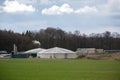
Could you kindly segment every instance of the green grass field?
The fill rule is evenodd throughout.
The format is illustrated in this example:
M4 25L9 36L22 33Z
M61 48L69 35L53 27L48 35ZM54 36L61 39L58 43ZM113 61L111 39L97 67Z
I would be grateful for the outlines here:
M106 60L95 60L77 59L55 59L57 60L53 59L0 59L0 80L120 80L120 61Z

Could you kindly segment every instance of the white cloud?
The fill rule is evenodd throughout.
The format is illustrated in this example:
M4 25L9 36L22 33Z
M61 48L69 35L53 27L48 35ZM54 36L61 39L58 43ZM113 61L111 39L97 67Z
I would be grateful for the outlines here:
M73 12L73 8L70 8L72 7L68 4L64 4L60 7L60 11L63 13L68 13L69 14Z
M58 15L65 14L63 13L69 14L73 12L73 10L70 6L69 4L63 4L63 5L59 7L60 6L53 5L52 7L43 9L41 13L47 15Z
M0 5L0 14L2 11L2 7Z
M38 2L38 0L15 0L21 3L28 4L34 4Z
M50 15L58 15L62 13L59 11L59 7L55 5L53 6L52 7L47 9L48 8L43 9L41 13L43 14Z
M63 5L59 7L60 6L54 5L52 7L43 9L41 13L47 15L55 15L68 14L74 13L77 14L86 14L99 12L98 11L96 7L92 7L86 6L77 10L75 10L68 4L63 4Z
M99 14L106 15L113 15L120 14L120 0L107 0L107 2L105 4L101 5L99 5L99 9L101 13Z
M114 12L118 11L117 12L119 11L120 13L120 0L108 0L108 2L106 6L110 11L116 11Z
M40 4L45 5L47 5L51 3L49 0L41 0L40 3Z
M48 0L40 0L40 4L43 5L48 5L52 3L52 1Z
M92 7L86 6L84 7L79 9L75 11L75 13L82 14L94 13L98 12L98 11L96 7Z
M35 10L35 8L31 5L26 5L22 3L19 3L19 2L15 0L11 1L7 0L3 3L2 10L4 12L10 13L23 12L34 12Z
M57 0L17 0L15 1L21 2L27 4L31 4L40 5L44 6L42 5L48 5L56 3Z

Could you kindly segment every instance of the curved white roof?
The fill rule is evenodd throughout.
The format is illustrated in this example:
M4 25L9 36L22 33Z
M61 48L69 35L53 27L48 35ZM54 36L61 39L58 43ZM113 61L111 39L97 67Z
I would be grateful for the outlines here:
M35 48L37 49L33 49L23 52L26 53L36 53L46 50L41 48Z
M37 53L40 53L38 54L46 53L50 54L51 53L74 53L76 52L66 49L57 47L53 47L55 48L51 48Z

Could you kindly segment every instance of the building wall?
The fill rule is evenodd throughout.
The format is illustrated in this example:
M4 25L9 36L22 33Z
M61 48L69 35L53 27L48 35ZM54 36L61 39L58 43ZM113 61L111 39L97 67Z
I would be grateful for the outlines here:
M69 54L68 53L67 58L77 58L79 56L75 53L71 54Z
M58 54L53 54L53 58L57 58L61 59L62 58L66 58L66 55L64 54L56 53Z
M53 53L47 53L49 54L42 53L44 54L38 54L37 56L40 58L56 58L60 59L71 58L77 58L77 54L73 54L65 53L67 54L59 53L53 54L55 53L51 54Z
M91 54L92 53L96 53L96 49L94 48L84 48L79 50L81 51L79 52L84 53Z
M103 53L105 51L102 49L96 49L96 52L99 53Z

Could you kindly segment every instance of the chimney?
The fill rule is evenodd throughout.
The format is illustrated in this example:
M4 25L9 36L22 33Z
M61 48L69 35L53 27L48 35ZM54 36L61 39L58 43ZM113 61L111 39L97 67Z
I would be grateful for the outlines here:
M13 47L14 49L14 54L17 53L17 47L14 43Z

